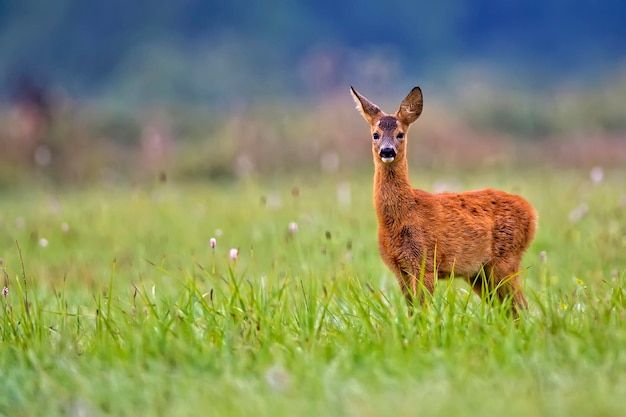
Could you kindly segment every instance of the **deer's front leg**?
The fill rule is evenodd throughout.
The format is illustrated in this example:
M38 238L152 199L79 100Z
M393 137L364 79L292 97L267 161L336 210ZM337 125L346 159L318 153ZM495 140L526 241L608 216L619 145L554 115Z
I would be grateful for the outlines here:
M421 306L424 302L426 292L432 295L434 291L435 276L433 272L424 272L422 273L418 270L411 272L402 269L398 269L396 276L400 285L401 289L406 300L410 316L416 306L416 305Z

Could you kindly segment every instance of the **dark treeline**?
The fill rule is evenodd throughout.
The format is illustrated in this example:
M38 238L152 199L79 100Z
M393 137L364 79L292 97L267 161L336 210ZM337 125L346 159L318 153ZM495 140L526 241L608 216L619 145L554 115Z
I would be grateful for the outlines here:
M384 86L403 79L458 75L464 68L487 69L529 82L536 80L578 80L613 70L626 55L626 3L622 0L537 0L442 0L431 2L413 2L402 0L343 2L332 0L279 1L119 0L57 0L48 2L0 0L0 93L5 97L10 95L14 83L26 75L75 96L121 98L130 100L175 98L203 101L234 99L243 95L292 94L298 91L318 92L352 82L374 86Z

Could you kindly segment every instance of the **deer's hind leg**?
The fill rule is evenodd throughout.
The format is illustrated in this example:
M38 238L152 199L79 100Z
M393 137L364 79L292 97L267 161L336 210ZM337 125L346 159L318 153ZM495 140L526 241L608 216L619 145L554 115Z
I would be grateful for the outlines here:
M469 281L472 288L479 296L488 302L492 302L495 297L501 304L510 299L512 315L517 318L521 310L527 309L528 304L523 292L519 272L520 260L499 260L485 265L482 271Z

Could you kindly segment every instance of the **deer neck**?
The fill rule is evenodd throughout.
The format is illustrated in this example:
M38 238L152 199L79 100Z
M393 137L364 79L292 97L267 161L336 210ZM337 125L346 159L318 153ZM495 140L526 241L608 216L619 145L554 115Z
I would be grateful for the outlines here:
M379 160L375 160L374 197L375 208L380 225L391 225L400 221L405 218L404 213L410 210L414 203L414 199L408 173L408 165L405 157L391 164L385 164Z

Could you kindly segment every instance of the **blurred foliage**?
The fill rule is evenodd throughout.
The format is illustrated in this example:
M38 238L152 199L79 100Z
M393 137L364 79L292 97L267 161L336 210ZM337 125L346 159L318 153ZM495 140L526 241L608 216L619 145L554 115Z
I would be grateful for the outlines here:
M351 84L390 111L409 88L419 82L425 92L426 106L410 150L412 160L424 167L526 164L528 159L590 164L623 162L623 133L626 129L625 8L622 0L580 1L574 6L566 0L488 2L484 0L447 0L417 4L391 0L383 4L366 0L356 6L324 0L268 3L147 0L134 1L62 0L48 3L0 1L0 187L35 179L62 183L152 178L232 178L256 175L280 175L294 171L337 172L371 166L366 130L346 90ZM542 151L524 148L525 143L542 142Z
M307 101L275 99L227 111L209 107L152 107L126 112L87 102L54 102L48 119L39 122L29 105L21 103L0 110L0 186L9 186L34 179L62 183L137 181L173 178L181 180L246 178L254 176L273 177L302 173L340 175L348 171L371 169L370 141L366 124L357 113L347 91L339 92ZM507 91L497 86L475 83L453 96L427 95L424 114L412 129L409 150L410 162L426 169L440 169L453 166L467 169L498 166L559 165L567 166L622 165L626 162L626 102L626 77L621 75L607 81L606 85L596 89L569 89L540 92ZM393 111L400 99L370 96L387 111Z
M398 88L401 83L462 74L467 71L466 65L499 69L501 74L511 74L517 82L551 82L584 77L614 69L626 52L626 8L622 0L580 0L574 5L568 0L525 1L449 0L416 3L394 0L383 3L367 0L354 4L326 0L276 1L256 3L244 2L141 0L131 2L92 0L61 0L50 2L0 0L0 79L6 81L0 89L5 96L11 93L11 80L26 72L73 96L104 97L114 101L147 103L173 100L232 105L257 96L312 93L322 92L352 83L381 91Z
M482 83L471 86L462 91L457 102L457 109L462 112L471 125L480 130L493 130L504 133L509 133L522 138L535 140L556 135L573 135L592 131L611 132L616 133L626 131L626 70L606 78L602 86L593 86L585 89L575 88L550 89L539 91L515 89L507 91L504 86L496 87Z

